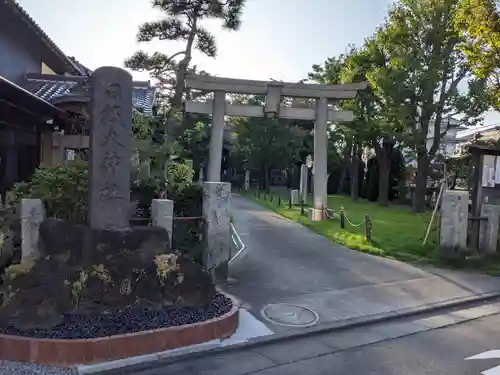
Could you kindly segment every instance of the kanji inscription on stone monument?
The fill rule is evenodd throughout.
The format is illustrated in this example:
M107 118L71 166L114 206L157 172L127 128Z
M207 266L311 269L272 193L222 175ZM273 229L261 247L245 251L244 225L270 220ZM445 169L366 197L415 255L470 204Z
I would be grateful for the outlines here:
M129 225L129 213L132 134L132 78L130 74L122 69L114 67L103 67L96 70L91 77L90 150L90 198L89 221L90 226L97 229L113 229L118 230L127 229Z

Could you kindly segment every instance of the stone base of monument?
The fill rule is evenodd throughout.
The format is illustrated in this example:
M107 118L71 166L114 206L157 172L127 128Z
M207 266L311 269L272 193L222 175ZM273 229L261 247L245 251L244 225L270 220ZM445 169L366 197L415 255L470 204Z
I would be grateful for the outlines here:
M54 219L45 219L40 226L40 257L29 264L10 266L0 290L0 359L56 365L82 364L106 361L171 349L229 336L236 330L238 323L237 307L232 299L216 291L213 280L209 274L189 259L171 250L168 232L164 228L150 227L139 227L121 231L99 230Z
M308 210L308 216L309 220L316 221L320 221L324 219L324 215L323 210L320 209L310 208Z

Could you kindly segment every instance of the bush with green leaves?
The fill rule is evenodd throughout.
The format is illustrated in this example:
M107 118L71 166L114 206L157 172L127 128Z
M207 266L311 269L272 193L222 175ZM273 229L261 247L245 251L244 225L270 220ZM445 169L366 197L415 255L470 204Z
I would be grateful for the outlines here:
M64 165L44 166L37 169L29 181L16 183L11 191L14 196L14 203L19 203L22 198L37 198L43 200L48 217L55 217L77 223L85 223L87 219L89 186L89 177L87 163L80 161L64 163Z
M167 178L168 180L168 186L174 191L182 191L186 188L192 185L194 174L194 169L190 165L183 163L173 163L168 166Z

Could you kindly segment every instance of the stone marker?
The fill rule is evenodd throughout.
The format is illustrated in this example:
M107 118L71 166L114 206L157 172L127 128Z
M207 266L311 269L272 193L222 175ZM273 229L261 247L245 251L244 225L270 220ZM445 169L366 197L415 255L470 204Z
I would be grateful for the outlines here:
M500 219L500 205L483 204L481 208L481 216L487 217L487 220L480 220L479 246L480 250L486 253L495 253L497 250L498 235Z
M123 230L129 228L129 210L131 165L130 160L132 148L132 76L126 71L120 68L112 67L102 67L93 72L90 78L91 87L90 94L91 99L90 122L90 161L89 165L90 179L89 224L93 229Z
M39 229L41 224L45 218L45 209L43 203L40 199L22 199L20 205L21 227L21 255L23 260L29 257L38 257L40 253L39 248Z
M199 184L203 184L204 180L204 167L200 167L199 172L199 176L198 180Z
M245 169L244 189L246 191L248 191L250 188L250 171L249 169Z
M308 169L307 165L303 164L301 165L300 174L300 198L305 202L307 202L308 184Z
M299 205L300 203L299 190L291 190L290 193L291 201L292 205Z
M203 215L205 219L205 231L207 244L204 256L204 265L206 269L211 271L214 277L219 267L227 267L230 255L231 241L229 224L231 212L231 184L224 182L204 182L203 187Z
M153 226L158 227L164 228L168 231L171 244L172 242L173 227L174 205L174 201L167 199L153 199L151 206L151 214Z
M467 249L467 242L468 204L469 197L469 193L465 191L444 190L441 205L441 226L440 245L446 254L451 255L455 255L459 252Z

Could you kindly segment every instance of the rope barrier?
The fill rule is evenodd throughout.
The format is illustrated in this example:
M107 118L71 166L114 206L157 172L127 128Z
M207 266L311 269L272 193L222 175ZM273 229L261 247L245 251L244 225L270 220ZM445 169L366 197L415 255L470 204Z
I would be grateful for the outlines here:
M344 212L344 217L350 225L354 227L358 227L365 223L365 220L364 220L359 224L356 225L351 222L348 218L347 215L346 216Z

